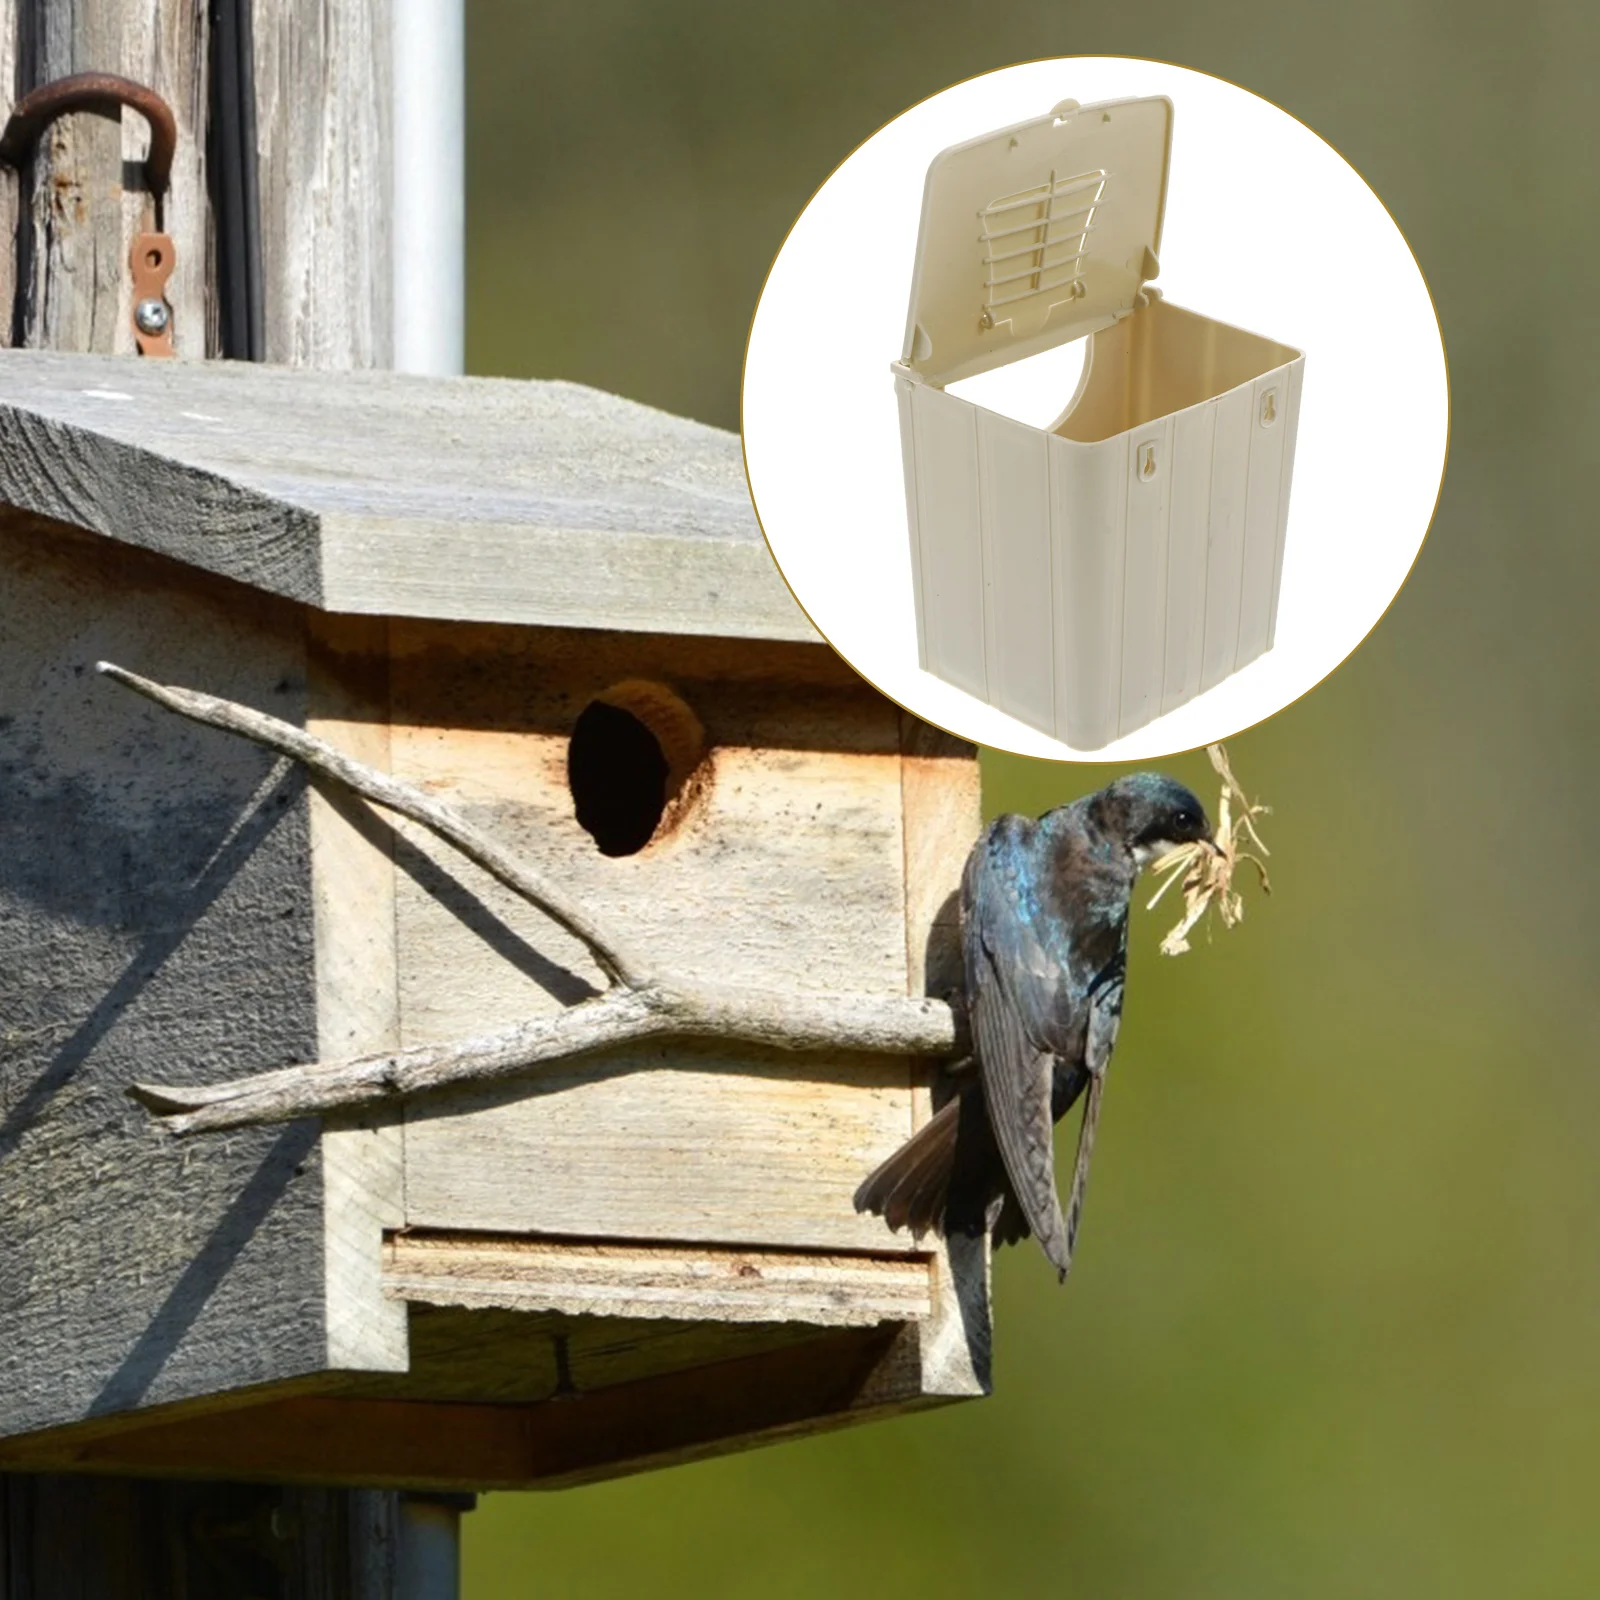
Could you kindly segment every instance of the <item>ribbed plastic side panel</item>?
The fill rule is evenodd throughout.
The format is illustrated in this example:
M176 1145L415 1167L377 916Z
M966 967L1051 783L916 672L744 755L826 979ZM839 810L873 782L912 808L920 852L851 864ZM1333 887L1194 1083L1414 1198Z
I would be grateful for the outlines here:
M1186 409L1174 415L1168 546L1166 638L1161 710L1163 714L1192 698L1200 691L1204 637L1213 449L1216 423L1216 407L1207 404Z
M1173 419L1169 416L1135 429L1129 436L1123 615L1118 733L1125 734L1159 715L1165 657L1167 617L1169 519L1172 505Z
M897 379L917 603L919 657L925 669L1079 750L1095 750L1195 697L1273 646L1304 364L1303 356L1229 392L1097 443L1070 441L982 409L932 386Z
M1284 426L1286 430L1278 512L1277 536L1273 560L1273 572L1267 648L1272 648L1275 637L1295 451L1298 434L1298 420L1305 362L1303 356L1287 367L1288 406L1284 418Z
M1200 688L1208 689L1234 671L1237 654L1239 613L1248 495L1253 391L1243 386L1218 398L1214 404L1216 419L1213 443L1206 592L1206 616Z
M1048 436L1036 428L979 409L977 419L985 583L985 639L990 703L1046 732L1055 726L1052 605L1051 499Z
M910 554L919 664L924 670L929 670L929 655L926 632L926 609L916 465L917 453L916 430L912 396L914 387L910 380L897 376L895 380L902 450L902 460L908 518Z
M916 536L919 540L926 670L980 698L988 699L984 644L984 589L976 409L970 403L929 386L913 384L911 400L916 478Z
M1272 605L1281 530L1280 513L1286 448L1293 442L1288 428L1289 386L1287 369L1278 369L1257 380L1252 387L1252 419L1238 641L1234 667L1241 667L1261 655L1269 646L1272 630Z
M1125 434L1089 446L1050 436L1057 679L1055 736L1080 749L1096 749L1116 737L1119 714L1125 556L1125 523L1128 493L1129 435Z

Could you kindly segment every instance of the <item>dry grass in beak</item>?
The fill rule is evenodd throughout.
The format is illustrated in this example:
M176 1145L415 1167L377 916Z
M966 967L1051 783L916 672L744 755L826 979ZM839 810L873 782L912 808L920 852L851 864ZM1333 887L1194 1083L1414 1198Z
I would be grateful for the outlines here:
M1153 909L1175 882L1180 884L1185 906L1183 917L1161 942L1161 953L1175 956L1190 950L1188 936L1214 904L1225 928L1229 929L1244 919L1244 900L1233 884L1234 875L1242 861L1255 866L1263 892L1272 892L1263 858L1270 854L1256 829L1254 820L1269 813L1269 807L1250 801L1232 773L1224 746L1215 743L1206 748L1212 764L1222 781L1215 846L1201 842L1180 845L1151 866L1155 874L1167 874L1148 903Z

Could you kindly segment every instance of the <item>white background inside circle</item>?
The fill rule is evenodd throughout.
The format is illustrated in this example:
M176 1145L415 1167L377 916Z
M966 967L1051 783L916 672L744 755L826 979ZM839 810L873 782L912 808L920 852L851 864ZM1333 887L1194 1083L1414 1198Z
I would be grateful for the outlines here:
M1437 322L1419 270L1397 228L1362 179L1321 139L1271 104L1227 83L1178 67L1118 58L1072 58L1011 67L950 89L907 112L857 150L827 182L796 223L770 274L752 326L742 389L744 446L755 504L780 569L818 628L867 680L929 721L985 745L1050 759L1145 760L1224 738L1276 712L1327 675L1370 631L1405 578L1425 534L1442 476L1449 419L1445 366ZM1090 756L1075 751L918 668L898 414L889 365L902 351L924 180L930 160L946 146L1046 112L1063 98L1091 101L1166 93L1176 110L1159 284L1168 300L1305 350L1305 375L1275 649L1199 697ZM970 397L1033 421L1048 421L1070 399L1082 353L1075 348L963 387ZM1040 379L1061 384L1053 411Z

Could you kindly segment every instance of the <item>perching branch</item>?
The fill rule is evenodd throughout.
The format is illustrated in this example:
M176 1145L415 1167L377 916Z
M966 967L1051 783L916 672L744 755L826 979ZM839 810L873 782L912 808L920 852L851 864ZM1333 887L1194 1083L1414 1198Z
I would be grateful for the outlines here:
M317 774L426 827L583 941L615 984L603 995L493 1034L340 1061L293 1065L220 1085L189 1087L137 1084L128 1091L179 1135L291 1120L337 1110L388 1103L447 1086L486 1082L522 1074L541 1065L650 1038L723 1040L794 1051L854 1051L903 1056L957 1057L969 1049L963 1019L942 999L865 994L804 995L670 983L650 975L624 944L561 890L451 810L403 781L364 765L300 728L218 697L155 683L108 663L97 670L170 710L297 759Z
M179 1135L291 1120L341 1109L387 1103L452 1085L476 1084L519 1075L535 1067L594 1051L661 1037L729 1040L790 1050L844 1050L908 1056L953 1056L961 1046L954 1012L938 999L852 994L812 996L726 990L683 993L652 985L639 989L621 987L556 1013L473 1039L421 1046L341 1062L295 1065L224 1084L197 1088L137 1084L130 1092Z

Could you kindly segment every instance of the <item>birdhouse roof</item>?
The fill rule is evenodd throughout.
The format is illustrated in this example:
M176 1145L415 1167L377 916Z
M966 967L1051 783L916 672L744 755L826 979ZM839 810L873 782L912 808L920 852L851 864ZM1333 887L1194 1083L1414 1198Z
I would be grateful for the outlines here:
M224 362L208 363L0 351L0 503L164 555L327 611L770 639L816 639L771 559L753 512L736 435L576 384L352 372L332 373Z

